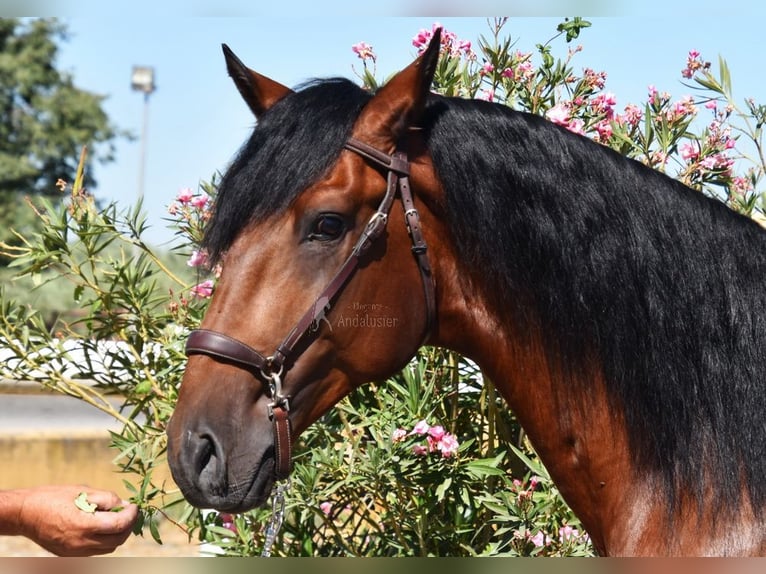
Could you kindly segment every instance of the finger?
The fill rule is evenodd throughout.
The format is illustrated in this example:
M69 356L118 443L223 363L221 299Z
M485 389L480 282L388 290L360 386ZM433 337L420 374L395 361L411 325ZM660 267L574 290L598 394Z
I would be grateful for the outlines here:
M76 547L64 547L52 550L57 556L75 557L81 557L103 555L112 553L121 545L125 542L125 538L110 534L110 538L100 539L92 539Z
M92 537L93 544L103 551L101 553L109 553L114 551L118 547L125 543L131 534L131 530L129 528L126 532L105 534Z
M88 502L96 504L98 510L109 510L122 505L121 498L115 493L111 491L97 490L87 490L87 496Z
M95 529L99 534L122 534L129 535L138 517L138 506L121 500L122 509L118 511L100 511L95 513L96 522Z

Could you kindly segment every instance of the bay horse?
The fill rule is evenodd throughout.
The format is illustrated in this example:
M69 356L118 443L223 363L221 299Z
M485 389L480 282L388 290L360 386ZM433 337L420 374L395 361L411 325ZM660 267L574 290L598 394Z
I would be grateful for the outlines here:
M223 271L200 329L189 335L189 359L168 432L168 458L174 479L190 503L233 513L264 504L275 481L289 475L293 439L348 393L369 380L383 380L401 369L424 343L455 350L479 364L517 416L562 495L580 519L600 555L757 555L766 553L766 314L766 234L758 225L671 178L538 117L492 103L444 97L429 93L441 43L437 32L427 50L373 94L344 79L316 80L292 90L248 68L224 45L228 73L257 120L256 127L224 175L203 242L213 262L223 261ZM337 321L337 310L361 304L385 314L387 328Z

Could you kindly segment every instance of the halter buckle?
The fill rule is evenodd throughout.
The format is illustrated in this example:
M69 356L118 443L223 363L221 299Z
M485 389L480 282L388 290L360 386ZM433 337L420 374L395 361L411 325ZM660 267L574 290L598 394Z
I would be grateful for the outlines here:
M282 389L281 374L283 369L281 365L279 371L267 375L261 371L268 380L269 391L271 402L267 405L268 415L270 419L273 419L273 412L275 408L281 408L288 412L290 410L288 397L282 394Z
M352 251L358 257L362 255L370 246L375 239L383 232L387 224L388 215L384 212L380 211L376 211L371 217L362 233Z
M387 224L388 214L381 211L376 211L371 217L366 226L365 233L369 238L375 238Z
M274 408L281 408L288 413L290 409L289 404L289 398L284 396L280 396L277 400L270 402L267 406L267 411L269 419L273 421L274 415Z

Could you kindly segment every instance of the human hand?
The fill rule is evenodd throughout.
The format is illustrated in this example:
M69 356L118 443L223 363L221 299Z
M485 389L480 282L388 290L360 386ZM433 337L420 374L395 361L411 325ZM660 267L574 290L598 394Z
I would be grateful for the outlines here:
M48 551L60 556L85 556L110 553L127 540L138 517L138 507L121 499L113 492L72 485L68 486L48 486L16 491L21 497L19 515L20 532ZM86 493L88 502L96 505L95 512L86 512L75 506L75 500L82 491Z

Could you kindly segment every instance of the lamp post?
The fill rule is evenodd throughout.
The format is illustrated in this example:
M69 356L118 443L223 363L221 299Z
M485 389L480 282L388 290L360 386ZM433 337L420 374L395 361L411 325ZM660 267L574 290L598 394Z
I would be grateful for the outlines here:
M131 82L131 86L134 91L138 91L144 93L143 121L141 137L140 162L138 188L138 201L142 202L144 193L144 179L146 152L146 144L148 125L149 96L156 90L154 68L145 66L134 66L132 71Z

